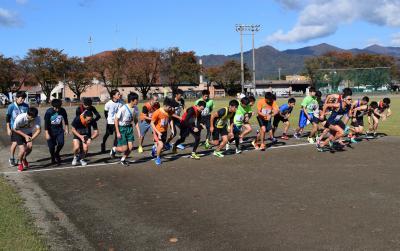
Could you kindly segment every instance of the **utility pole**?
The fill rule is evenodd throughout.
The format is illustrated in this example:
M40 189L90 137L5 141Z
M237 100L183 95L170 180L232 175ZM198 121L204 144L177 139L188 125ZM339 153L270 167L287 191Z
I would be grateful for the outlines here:
M253 25L236 24L236 32L240 32L241 62L241 81L242 93L244 93L244 73L243 44L243 35L249 35L247 34L243 34L243 31L251 31L252 39L252 47L253 73L253 81L254 95L256 95L256 90L255 63L255 53L254 40L255 32L258 32L260 29L260 25Z

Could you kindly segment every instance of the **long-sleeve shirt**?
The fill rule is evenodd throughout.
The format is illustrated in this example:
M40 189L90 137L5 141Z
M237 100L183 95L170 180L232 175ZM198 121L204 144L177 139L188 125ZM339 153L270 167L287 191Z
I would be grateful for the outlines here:
M65 125L68 125L68 118L66 110L64 108L60 108L59 111L55 111L54 108L49 108L46 112L44 118L44 126L45 130L47 130L52 133L58 133L63 131L63 121Z
M76 116L78 117L86 110L88 110L93 112L94 116L93 120L96 122L99 120L100 120L101 116L97 110L94 106L91 106L86 108L82 105L81 105L77 107L76 112Z

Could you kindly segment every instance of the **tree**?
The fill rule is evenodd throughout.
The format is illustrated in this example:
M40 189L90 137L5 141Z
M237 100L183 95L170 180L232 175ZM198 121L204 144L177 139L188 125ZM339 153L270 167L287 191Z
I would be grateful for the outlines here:
M84 59L77 57L72 57L67 60L66 65L66 84L70 89L77 97L77 99L81 99L81 94L85 92L89 87L93 85L94 74L89 70L88 63L84 61Z
M234 60L229 60L231 61L226 61L220 68L218 80L220 81L220 83L224 89L228 94L228 95L233 96L240 92L241 92L241 67L240 63ZM244 67L244 73L245 81L250 80L251 76L249 70L245 64Z
M110 94L112 90L119 88L122 84L124 80L125 68L127 57L127 51L122 48L118 49L118 50L105 53L101 55L90 56L87 60L89 64L91 70L95 75L95 77L102 81L108 92Z
M38 82L41 86L41 88L46 97L46 102L47 104L50 100L51 91L55 88L58 83L58 81L62 79L65 72L65 63L67 59L67 55L62 53L62 50L58 50L49 48L41 48L37 49L30 49L27 55L24 59L30 72L37 83Z
M0 55L0 92L2 93L6 93L10 92L14 89L15 83L15 78L18 72L18 67L14 59L12 58L7 58L2 55ZM19 90L19 87L15 88Z
M179 84L186 83L198 83L198 79L201 67L198 63L194 51L186 52L180 52L178 48L170 48L161 53L161 76L163 81L167 82L173 91L177 89Z
M154 50L148 51L138 50L128 51L125 71L126 81L137 90L142 94L143 99L147 99L147 95L150 90L152 86L154 86L159 78L159 70L161 62L160 57L160 52Z
M209 87L213 82L218 83L222 82L220 81L221 71L221 67L210 67L208 68L202 69L205 79L207 83L207 89L209 89Z

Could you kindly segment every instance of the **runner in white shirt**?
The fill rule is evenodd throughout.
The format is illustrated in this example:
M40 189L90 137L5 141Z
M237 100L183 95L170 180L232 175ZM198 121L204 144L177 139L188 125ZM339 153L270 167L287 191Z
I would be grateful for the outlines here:
M110 95L111 99L105 104L104 112L107 122L105 135L103 136L103 140L101 144L101 152L104 153L106 152L106 142L109 136L114 134L115 129L114 122L115 115L120 107L122 106L121 100L121 96L120 92L116 89L111 91ZM117 139L115 134L113 145L113 147L117 147ZM112 152L111 150L110 154L111 156ZM114 157L113 154L112 157Z
M119 152L123 153L120 163L125 166L128 166L129 164L126 160L130 153L133 149L134 136L133 129L134 124L140 139L140 131L138 121L138 117L139 113L136 106L138 102L138 95L132 92L128 94L128 103L120 107L115 117L114 122L116 131L116 135L118 140L116 149L111 150L115 153L115 150Z
M19 152L18 156L19 160L18 171L22 172L25 168L29 168L29 164L26 158L32 151L32 141L36 139L39 135L41 131L40 121L40 117L38 116L38 112L37 108L31 107L33 108L29 108L27 113L22 113L18 115L15 119L12 129L15 134L16 141L19 148ZM36 132L32 135L34 128Z

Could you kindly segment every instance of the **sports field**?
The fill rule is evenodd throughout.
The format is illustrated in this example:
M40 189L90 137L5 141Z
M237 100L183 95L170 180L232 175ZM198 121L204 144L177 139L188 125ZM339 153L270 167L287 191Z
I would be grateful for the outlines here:
M65 246L69 250L238 250L347 250L351 249L374 250L380 249L391 250L400 249L399 206L399 192L397 188L399 173L398 164L400 160L397 149L400 144L400 133L398 128L400 99L391 96L393 116L383 123L379 131L392 135L371 140L365 140L341 151L320 153L306 139L282 141L263 152L252 150L249 143L242 154L236 155L232 150L223 159L212 156L212 150L199 149L203 157L199 160L188 159L192 137L188 138L188 148L175 155L165 151L162 167L157 167L150 156L151 138L148 134L145 143L145 154L132 153L130 167L123 167L108 155L100 153L100 138L95 140L90 150L88 167L71 167L71 136L67 137L65 146L62 152L64 163L60 167L50 166L47 146L42 136L35 144L30 160L33 167L22 174L5 166L8 156L7 149L3 148L0 170L5 178L22 188L20 194L39 204L27 205L31 210L43 212L40 221L52 226L49 237L60 241L50 248L56 251ZM297 125L299 100L290 122ZM227 104L229 99L215 101L218 108ZM31 240L39 249L44 246L36 237ZM5 147L9 138L2 134L0 141ZM104 132L105 119L99 122L101 136ZM74 111L72 107L67 109L71 118ZM48 204L55 204L50 208L41 209ZM279 99L282 105L285 100Z

